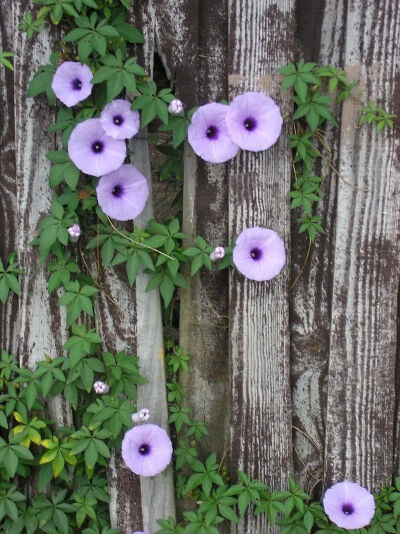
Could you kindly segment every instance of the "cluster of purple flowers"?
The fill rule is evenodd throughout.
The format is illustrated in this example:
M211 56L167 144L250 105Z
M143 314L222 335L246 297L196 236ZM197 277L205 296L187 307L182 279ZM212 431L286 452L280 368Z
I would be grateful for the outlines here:
M281 132L283 120L279 108L272 98L260 92L247 92L236 97L229 106L217 103L211 103L201 106L193 115L188 131L188 139L195 153L206 161L214 163L223 163L234 157L240 149L252 151L261 151L267 149L276 143Z
M68 153L75 166L86 174L101 178L97 187L98 200L101 208L108 216L121 221L134 219L143 211L149 194L149 190L146 178L130 164L124 164L126 156L126 139L130 139L138 133L140 126L140 119L138 111L131 109L131 104L128 100L116 99L106 105L99 118L88 119L78 124L71 133L68 145ZM77 62L64 62L57 69L52 82L52 87L56 95L62 103L69 107L73 106L90 96L93 86L91 82L93 75L89 67Z

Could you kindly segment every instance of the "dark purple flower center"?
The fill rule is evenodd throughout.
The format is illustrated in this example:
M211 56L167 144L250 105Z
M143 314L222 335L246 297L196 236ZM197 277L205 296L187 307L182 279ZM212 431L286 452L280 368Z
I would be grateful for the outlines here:
M352 504L350 503L344 503L342 506L342 511L345 515L349 516L349 515L353 514L354 510L354 508Z
M118 126L122 125L122 124L124 121L123 117L121 115L118 115L114 116L113 120L114 124Z
M209 126L206 132L206 136L210 139L216 139L218 136L218 129L216 126L212 125L210 126Z
M245 119L243 123L245 128L249 131L251 131L255 129L257 125L257 123L255 119L251 117L249 117Z
M80 79L77 78L73 80L72 85L72 86L74 90L81 90L82 86L82 83Z
M92 148L93 152L97 153L101 153L103 151L104 147L103 143L100 141L96 141L92 143Z
M112 191L113 196L117 197L117 198L121 196L123 192L123 188L119 185L115 185Z
M251 248L250 254L253 260L257 261L257 260L261 259L262 255L262 250L256 247L252 249Z
M150 450L150 446L148 444L144 443L139 447L139 451L141 455L145 455L149 454Z

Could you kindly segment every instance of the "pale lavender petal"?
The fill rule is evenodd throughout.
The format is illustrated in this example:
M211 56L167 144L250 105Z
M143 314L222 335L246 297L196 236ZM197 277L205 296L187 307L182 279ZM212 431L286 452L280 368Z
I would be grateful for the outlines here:
M162 472L169 464L171 460L173 450L171 441L166 431L157 425L151 424L136 426L126 432L122 444L121 454L125 463L135 474L143 476L154 476Z
M101 114L100 120L103 128L106 134L114 139L129 139L138 133L140 126L140 118L137 110L131 110L131 104L128 100L116 99L106 105Z
M52 85L52 89L60 101L68 107L74 106L81 101L85 100L91 94L93 87L91 81L93 77L93 73L88 66L77 62L70 62L68 61L61 64L57 69L53 78Z
M264 281L272 279L279 274L286 262L286 256L284 243L277 233L272 230L259 227L254 227L243 230L237 239L233 252L233 261L238 270L249 279L257 281Z
M237 153L239 149L238 145L232 140L228 133L225 118L229 107L222 104L216 103L210 103L199 108L193 115L188 131L188 140L193 149L196 154L206 161L214 163L222 163L234 157Z
M100 119L87 119L76 126L71 135L68 145L68 153L71 159L78 168L83 172L87 174L99 177L117 169L122 165L126 156L126 146L125 141L113 139L106 135L102 127Z
M239 145L242 149L253 151L259 151L264 150L275 144L281 132L283 122L279 107L272 99L263 93L257 92L248 92L236 97L229 106L226 117L227 129L233 141Z
M375 504L373 495L366 489L356 483L345 480L334 485L326 491L323 500L324 509L330 520L338 526L347 530L359 529L368 525L374 516L375 512Z
M101 177L96 189L99 204L103 211L111 218L121 221L131 220L137 217L143 210L149 195L149 187L146 179L136 168L129 164L124 164L119 169Z

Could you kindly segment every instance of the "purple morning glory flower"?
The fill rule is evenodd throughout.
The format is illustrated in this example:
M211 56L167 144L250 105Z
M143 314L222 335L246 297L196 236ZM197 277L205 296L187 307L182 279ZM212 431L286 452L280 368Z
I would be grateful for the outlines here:
M131 220L137 217L144 209L149 193L149 188L146 178L133 166L129 164L124 164L119 169L101 177L96 189L99 204L103 211L111 218L121 221Z
M229 106L226 117L227 128L232 140L236 143L243 149L253 151L260 151L268 148L275 144L278 139L281 132L283 120L278 106L272 99L263 93L257 92L248 92L236 97Z
M114 139L106 135L102 127L100 119L87 119L77 125L71 134L68 145L68 152L69 156L75 165L84 173L98 177L108 173L117 169L122 165L126 156L126 146L125 141Z
M131 110L131 104L128 100L116 99L107 104L103 110L100 118L102 126L106 134L114 139L129 139L136 135L140 127L140 123L139 112L135 110Z
M87 65L76 62L67 61L61 64L57 69L53 78L52 85L52 89L60 101L68 107L74 106L81 101L85 100L91 93L93 88L91 81L93 77L93 73Z
M335 484L325 492L323 503L324 509L330 520L340 527L348 530L359 529L368 525L374 516L375 512L375 503L373 495L366 489L358 484L345 480L345 481Z
M125 463L135 474L143 476L154 476L162 472L169 464L171 460L173 450L171 441L166 431L157 425L153 424L145 424L134 427L126 432L122 442L122 447L121 454Z
M269 280L277 276L285 264L286 260L285 246L282 240L276 232L272 230L259 227L252 227L242 231L238 237L233 252L233 261L238 270L245 276L251 280L260 281L264 281Z
M199 108L193 115L188 131L188 140L193 149L196 154L206 161L214 163L222 163L234 157L237 153L239 149L238 145L233 141L228 133L225 119L228 110L228 106L217 103L209 103Z

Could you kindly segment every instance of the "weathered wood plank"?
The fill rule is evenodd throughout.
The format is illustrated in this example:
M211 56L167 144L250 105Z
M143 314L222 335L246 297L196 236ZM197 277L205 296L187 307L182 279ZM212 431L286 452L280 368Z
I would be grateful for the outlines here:
M140 272L136 281L137 325L137 344L140 361L141 372L149 379L149 383L140 387L138 391L138 408L148 407L152 415L152 421L168 430L168 422L165 379L164 345L160 298L159 291L155 290L148 293L145 292L150 276ZM141 478L142 504L144 528L149 531L154 532L160 527L155 520L175 515L174 489L172 468L170 466L166 472L151 478ZM134 154L133 162L137 169L147 178L151 189L151 173L148 138L139 136L133 140L132 147ZM151 196L145 209L135 222L139 227L144 228L149 220L154 217Z
M326 235L318 237L310 252L304 271L299 275L306 259L309 246L308 239L298 234L297 212L292 217L292 282L294 286L291 292L290 317L291 341L291 377L294 431L293 435L295 475L305 488L310 489L317 486L320 491L323 475L323 451L325 439L325 426L327 375L329 358L330 319L332 292L333 252L337 191L340 129L327 125L322 133L330 150L322 150L324 159L318 161L313 170L315 174L323 177L323 201L318 207L318 214L322 215ZM335 0L318 1L301 0L297 2L297 18L296 61L303 59L325 65L332 64L339 67L343 66L343 42L345 35L345 15L344 4ZM335 106L337 117L339 112L339 106ZM316 146L322 147L317 141Z
M14 118L14 73L0 65L0 116L2 125L0 132L0 226L2 232L2 238L0 242L0 258L4 261L8 255L15 250L16 229L17 223L16 200L15 157L15 146L14 139L15 135ZM0 304L0 348L12 352L16 351L16 318L18 307L17 298L11 293L6 304ZM0 34L1 50L6 51L13 51L14 19L10 16L12 0L6 0L0 4Z
M39 266L38 249L28 245L37 233L39 220L49 212L53 194L48 183L50 163L45 156L46 152L57 149L56 136L47 133L47 128L55 119L54 111L50 110L45 99L34 100L26 98L26 92L31 78L40 65L48 62L56 40L55 33L46 29L28 41L25 33L14 30L15 70L14 82L15 114L15 139L17 203L16 208L17 224L15 241L24 275L21 279L21 295L19 299L18 330L18 352L21 365L32 367L47 354L54 357L61 353L67 334L66 314L64 309L56 305L58 297L54 292L50 298L47 291L47 274L43 266ZM58 398L52 404L52 413L59 424L68 424L71 416L64 399ZM12 4L13 25L16 30L25 13L30 7L30 2L26 0Z
M341 135L340 172L336 218L336 232L334 258L334 272L325 454L325 474L327 483L345 478L353 479L373 490L377 489L385 477L390 478L393 471L393 448L396 354L396 322L399 264L399 142L398 131L392 132L385 130L378 134L373 126L355 127L361 111L359 103L349 98L343 106ZM345 53L345 68L353 77L362 81L364 103L375 99L383 108L399 111L398 82L399 78L400 48L398 37L400 28L399 5L388 0L380 3L363 2L352 0L347 4L347 29Z
M274 488L285 486L288 477L292 471L291 420L289 374L289 312L288 308L289 286L289 264L273 282L258 283L246 279L236 271L232 271L230 282L230 347L231 369L231 439L232 467L242 469L250 475L264 480ZM292 109L289 95L279 93L280 80L276 73L278 68L293 59L294 2L286 0L282 2L230 0L229 33L230 98L249 89L265 91L278 101L283 115ZM264 224L277 231L285 243L289 262L290 240L290 221L288 195L291 173L291 159L288 141L288 125L285 125L278 143L268 151L257 153L241 152L229 166L229 222L231 239L247 227ZM275 531L267 526L266 517L250 516L237 528L237 532L265 533Z
M202 271L191 280L189 267L185 272L191 288L180 293L180 343L185 351L191 355L190 376L182 374L181 381L186 393L185 404L192 408L192 418L205 421L211 435L204 440L205 450L214 451L221 457L227 448L228 360L228 273ZM187 107L227 98L227 2L201 1L196 8L189 2L185 2L180 6L181 18L176 15L176 2L169 0L157 4L158 21L170 20L170 24L158 24L158 51L175 83L175 94L182 98ZM213 245L227 245L229 241L226 206L227 200L227 167L223 165L211 165L197 158L187 144L185 151L185 173L183 197L183 230L188 236L188 244L192 244L196 236L200 235ZM214 38L210 44L210 34Z
M137 278L134 289L130 289L126 277L122 269L106 270L103 276L103 281L111 300L105 295L101 296L96 307L96 322L108 350L118 350L129 347L130 352L139 356L140 372L149 380L148 384L138 388L138 408L149 407L152 421L167 429L167 414L162 324L159 291L145 292L149 276L140 273ZM113 454L109 469L108 477L111 497L110 510L112 525L119 527L123 533L137 530L154 531L158 528L156 519L174 517L175 513L172 470L149 479L134 475L125 467L118 454ZM153 26L154 22L152 5L136 5L132 15L138 28L143 32L146 40L138 55L151 76L153 68L154 34ZM151 172L148 143L146 132L141 132L132 142L130 147L133 152L132 162L148 179L151 190ZM153 213L151 195L143 213L134 223L143 228Z

